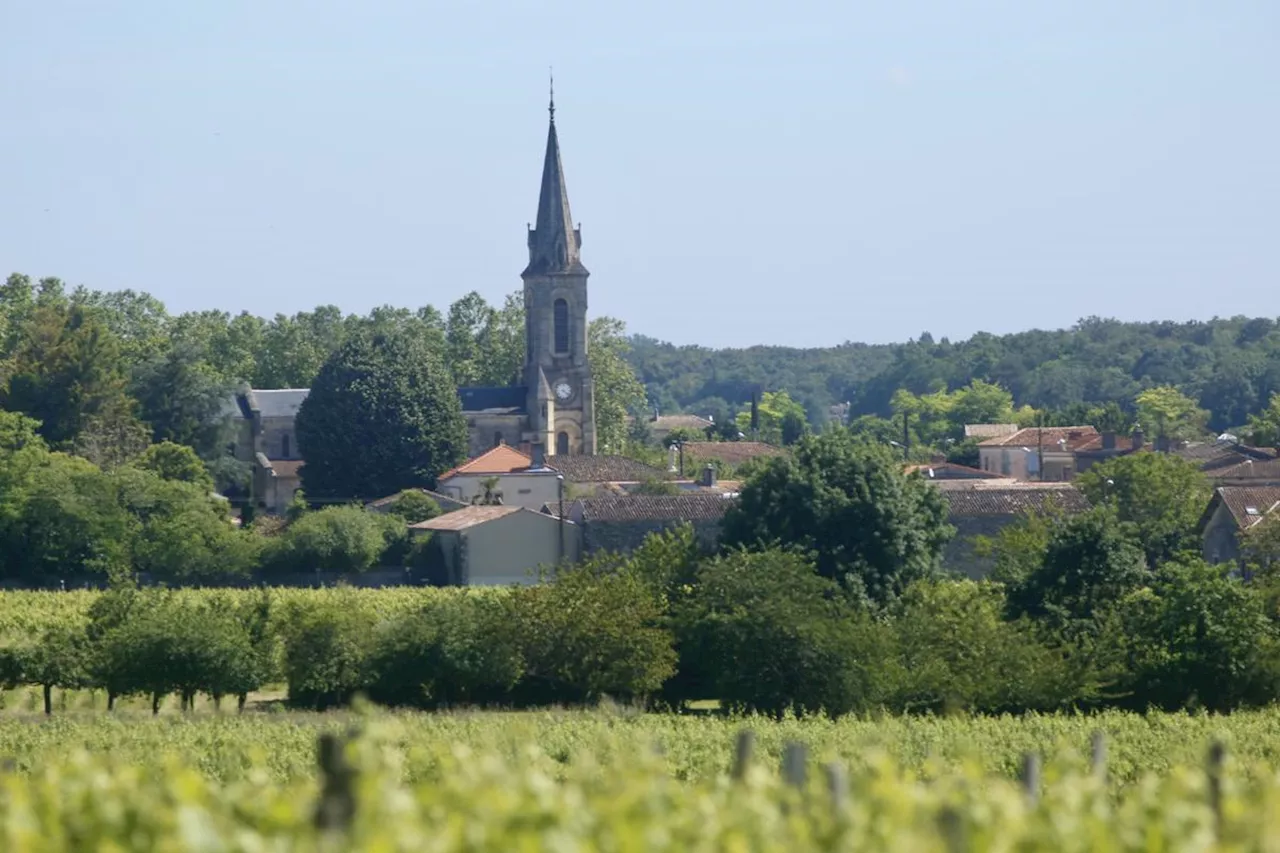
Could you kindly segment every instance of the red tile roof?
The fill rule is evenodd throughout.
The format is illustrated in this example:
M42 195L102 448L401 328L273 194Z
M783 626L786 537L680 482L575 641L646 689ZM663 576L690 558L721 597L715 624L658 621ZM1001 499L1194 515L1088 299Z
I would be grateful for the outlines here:
M991 437L979 442L979 447L994 447L1023 446L1031 448L1040 447L1046 450L1055 450L1061 447L1069 451L1075 451L1084 447L1100 437L1094 426L1080 426L1032 428L1025 428L1011 434Z
M636 482L667 478L666 472L628 457L613 455L578 455L558 456L547 458L547 464L564 475L566 481L574 483Z
M1013 434L1019 430L1017 424L964 424L964 438L988 438Z
M509 445L502 444L440 475L439 481L461 474L480 475L495 475L511 473L529 468L532 464L532 458Z
M931 479L1000 479L1002 475L950 462L919 464L908 465L905 469L906 473L919 473L926 478Z

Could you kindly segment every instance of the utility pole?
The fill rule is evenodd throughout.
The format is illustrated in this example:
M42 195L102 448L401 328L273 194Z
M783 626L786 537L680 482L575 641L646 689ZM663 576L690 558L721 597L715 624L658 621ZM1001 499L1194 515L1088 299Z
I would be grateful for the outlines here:
M564 492L564 478L563 474L557 475L558 493L558 525L559 547L559 560L562 565L565 561L565 545Z

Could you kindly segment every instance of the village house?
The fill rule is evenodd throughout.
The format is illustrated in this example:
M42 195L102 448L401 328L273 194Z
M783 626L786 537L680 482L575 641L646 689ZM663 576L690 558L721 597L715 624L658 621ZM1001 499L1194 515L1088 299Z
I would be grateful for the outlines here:
M531 456L505 444L499 445L440 475L435 490L465 504L488 500L507 505L538 509L546 503L558 499L563 483L558 472L544 464L536 464Z
M1080 448L1094 443L1100 436L1093 426L1069 426L1065 427L1034 427L1021 429L1015 432L983 439L978 444L981 470L1020 480L1062 482L1072 480L1078 471L1075 453Z
M463 586L526 585L538 582L542 571L578 561L580 551L579 528L571 521L521 507L484 505L467 507L409 527L414 535L431 535L440 560L443 577L434 578L435 582Z
M1216 488L1198 526L1205 560L1212 563L1238 563L1241 559L1241 535L1270 516L1280 512L1280 485L1274 486L1220 486Z
M648 535L671 529L687 523L691 525L700 544L708 550L714 549L718 543L721 521L730 503L730 498L710 491L672 495L624 495L575 500L566 511L567 518L581 528L582 554L586 556L600 551L629 552L640 546ZM543 511L554 518L556 508L549 505Z
M950 480L936 483L948 504L948 522L957 530L944 551L943 568L976 579L986 578L993 566L992 557L980 553L976 547L980 538L993 538L1007 526L1018 521L1031 512L1044 512L1051 509L1066 514L1076 514L1088 510L1089 504L1083 493L1070 483L1050 482L1023 482L967 480Z

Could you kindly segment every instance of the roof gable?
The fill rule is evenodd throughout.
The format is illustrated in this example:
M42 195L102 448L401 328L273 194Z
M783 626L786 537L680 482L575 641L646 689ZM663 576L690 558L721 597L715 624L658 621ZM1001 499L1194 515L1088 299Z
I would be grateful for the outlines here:
M509 445L501 444L440 475L438 480L442 481L458 475L501 475L527 470L532 464L532 458Z
M1011 434L999 435L984 439L978 443L979 448L1021 446L1052 451L1060 448L1069 451L1075 451L1090 444L1098 438L1099 434L1095 427L1087 425L1059 427L1033 427L1021 429Z
M1216 488L1214 497L1205 515L1206 520L1218 506L1225 506L1239 530L1246 530L1257 524L1280 507L1280 487L1270 486L1225 486Z
M1031 512L1041 512L1051 507L1070 514L1087 511L1090 505L1086 497L1072 484L1040 484L974 486L942 490L949 505L949 518L1015 516Z

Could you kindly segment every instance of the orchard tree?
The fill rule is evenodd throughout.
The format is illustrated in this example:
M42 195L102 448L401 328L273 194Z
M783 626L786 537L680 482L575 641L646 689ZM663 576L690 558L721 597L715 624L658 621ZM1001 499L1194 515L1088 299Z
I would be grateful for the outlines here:
M897 457L884 447L860 441L844 430L834 430L800 440L790 455L773 458L747 481L723 522L722 542L729 546L761 547L779 543L814 552L820 575L862 587L873 600L884 603L894 598L913 580L931 575L940 567L942 550L954 531L946 522L946 503L940 492L918 476L905 474Z
M421 340L402 333L354 335L324 364L296 418L298 445L306 464L301 470L303 485L310 499L372 499L413 487L434 485L436 476L464 459L468 441L467 429L454 383L438 354L423 346Z

